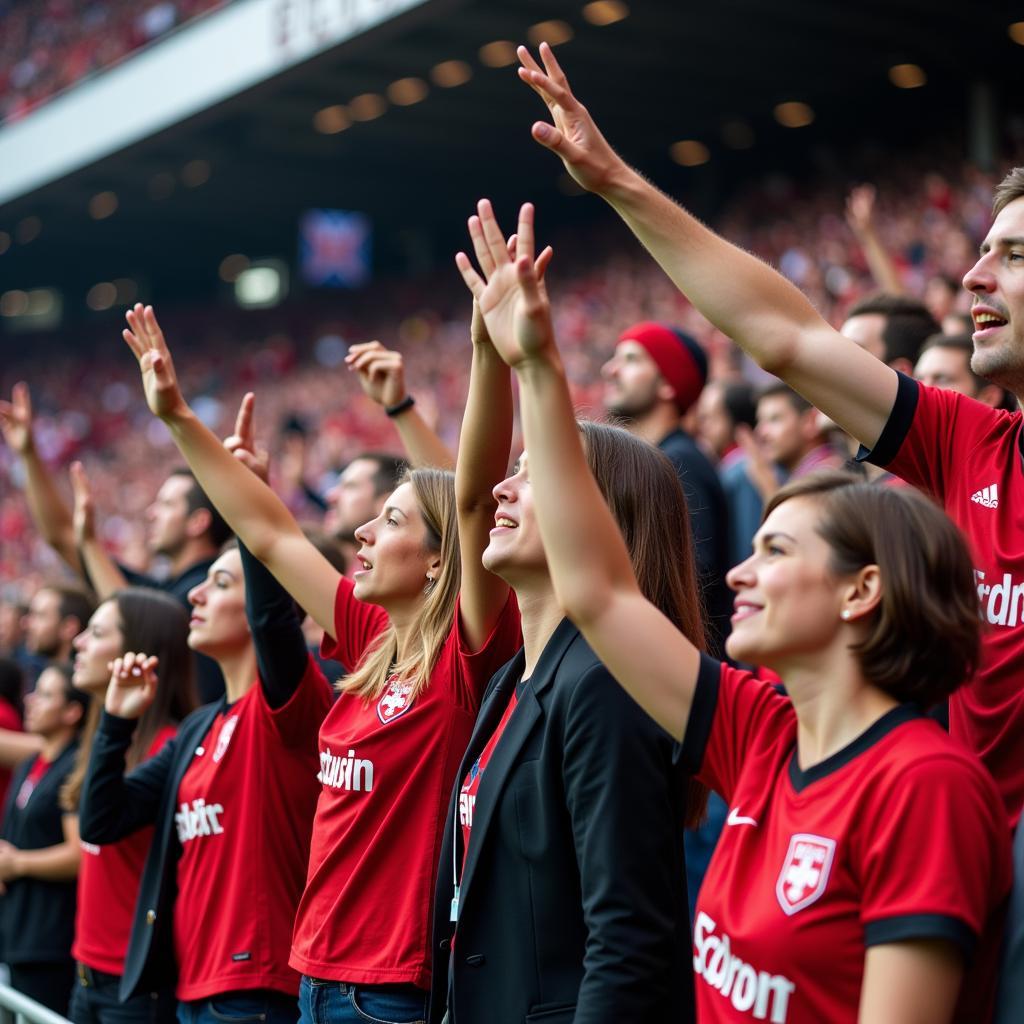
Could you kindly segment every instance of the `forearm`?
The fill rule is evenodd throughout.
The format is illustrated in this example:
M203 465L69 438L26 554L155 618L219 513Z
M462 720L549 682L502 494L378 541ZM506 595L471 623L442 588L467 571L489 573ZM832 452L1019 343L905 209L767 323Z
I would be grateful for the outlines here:
M461 427L456 472L456 501L460 510L472 511L483 505L492 510L495 505L492 488L502 480L507 470L512 440L513 410L511 372L490 343L473 344L470 384Z
M283 534L301 535L301 531L285 505L269 487L230 453L189 408L164 418L175 443L190 466L199 484L228 524L255 557L267 564L272 558L275 541Z
M93 538L82 543L78 549L84 572L100 600L106 600L115 592L129 585L125 576L97 539Z
M49 881L65 881L77 877L80 860L80 844L76 841L66 840L61 843L53 846L36 850L19 850L13 854L14 877L26 877Z
M414 468L431 467L446 469L454 468L455 460L451 452L437 434L426 422L414 406L392 418L400 438L410 466Z
M82 568L76 549L71 511L63 499L52 476L34 446L22 455L26 473L26 498L32 518L41 536L76 573L81 573Z
M906 292L895 265L890 255L883 245L874 228L869 228L858 236L861 245L872 276L877 286L888 294L901 295Z
M34 734L4 729L0 729L0 767L7 768L12 768L29 758L39 753L42 748L42 738Z

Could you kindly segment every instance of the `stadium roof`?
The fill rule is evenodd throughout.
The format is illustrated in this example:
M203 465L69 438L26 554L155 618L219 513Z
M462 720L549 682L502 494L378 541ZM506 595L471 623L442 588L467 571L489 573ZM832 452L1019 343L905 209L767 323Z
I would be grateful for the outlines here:
M572 198L556 161L529 140L529 126L543 108L509 66L498 67L502 41L523 41L570 30L558 51L576 88L615 145L663 186L708 208L732 181L779 166L809 165L821 147L869 139L895 149L916 137L943 135L965 147L968 119L983 133L994 100L1018 112L1022 49L1011 41L1002 5L903 0L840 3L811 0L725 0L710 4L629 0L626 18L602 25L587 19L615 8L571 0L430 0L372 30L190 118L0 207L0 230L16 239L0 260L0 290L53 285L67 292L67 313L85 316L84 295L95 281L126 278L142 282L144 297L200 297L217 293L217 266L226 254L293 257L298 217L311 206L363 210L374 219L379 263L400 272L449 255L477 195L488 194L506 208L528 197L560 221L596 213L595 201ZM709 162L684 168L670 158L670 147L683 139L706 146ZM798 129L780 125L777 105L796 102L810 106L814 123ZM917 65L928 78L923 88L896 88L892 67ZM393 84L411 77L427 83L423 100L403 106ZM117 212L94 220L89 201L113 192ZM39 236L25 245L16 241L26 218L38 218ZM279 0L299 13L317 0ZM380 117L369 94L385 97L392 95ZM320 127L349 126L331 135L317 130L314 119L321 110ZM700 158L700 146L682 150L683 159Z

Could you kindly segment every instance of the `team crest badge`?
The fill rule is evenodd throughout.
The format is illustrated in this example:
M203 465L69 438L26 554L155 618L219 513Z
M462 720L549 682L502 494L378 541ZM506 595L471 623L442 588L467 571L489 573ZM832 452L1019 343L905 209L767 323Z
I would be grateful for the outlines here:
M411 696L412 684L392 677L387 690L379 700L376 708L378 717L381 723L385 725L400 717L409 710L413 702Z
M810 834L796 834L791 837L787 854L776 884L776 895L782 910L790 916L809 906L821 897L826 887L834 857L836 845L834 840Z
M238 723L238 716L234 715L226 720L223 724L221 728L213 755L213 763L219 763L226 753L232 737Z

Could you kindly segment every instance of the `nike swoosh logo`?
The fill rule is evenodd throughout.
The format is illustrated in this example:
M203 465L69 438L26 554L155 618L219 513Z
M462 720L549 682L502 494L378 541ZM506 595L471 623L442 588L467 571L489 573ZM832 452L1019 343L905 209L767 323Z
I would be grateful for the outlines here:
M725 824L729 826L746 825L756 826L758 823L756 819L749 817L739 815L738 808L733 807L730 811Z

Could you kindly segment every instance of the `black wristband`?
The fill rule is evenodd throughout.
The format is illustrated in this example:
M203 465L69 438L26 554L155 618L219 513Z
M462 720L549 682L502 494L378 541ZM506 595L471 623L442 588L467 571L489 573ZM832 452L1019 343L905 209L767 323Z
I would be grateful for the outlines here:
M403 413L415 405L415 399L410 393L403 400L393 406L385 407L385 413L388 417L393 418Z

